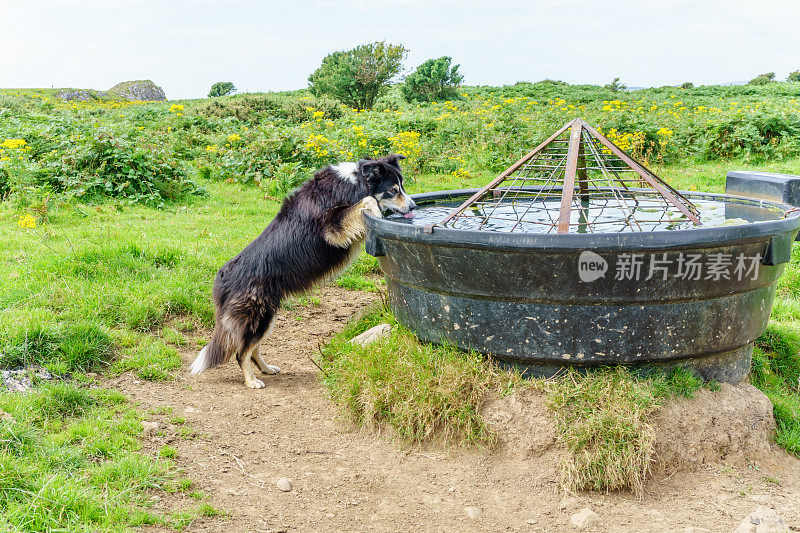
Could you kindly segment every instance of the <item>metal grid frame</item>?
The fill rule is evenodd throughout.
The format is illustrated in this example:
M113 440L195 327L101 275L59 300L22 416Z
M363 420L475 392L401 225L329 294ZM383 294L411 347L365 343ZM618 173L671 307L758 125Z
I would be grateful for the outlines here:
M549 227L546 232L556 231L564 235L574 228L580 232L594 232L602 224L622 224L634 231L644 231L644 227L656 223L680 223L687 218L697 225L701 225L697 208L686 198L644 166L632 158L580 117L568 123L456 208L437 224L425 227L427 231L432 231L433 226L451 225L464 216L482 218L478 230L491 220L514 222L510 231L520 230L528 224L542 224ZM532 209L544 210L548 221L524 219ZM561 204L557 211L543 207L544 201L559 199ZM648 199L650 207L655 204L657 209L639 210L640 199ZM514 218L510 218L497 209L512 207ZM614 213L622 213L621 217L609 218L603 214L606 209ZM479 215L468 213L467 208L477 208ZM573 211L578 213L577 222L570 221Z

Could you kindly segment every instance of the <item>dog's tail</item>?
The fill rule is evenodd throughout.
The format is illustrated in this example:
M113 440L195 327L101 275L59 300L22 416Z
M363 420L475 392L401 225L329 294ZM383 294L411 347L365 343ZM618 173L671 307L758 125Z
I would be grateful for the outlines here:
M207 370L218 366L228 361L235 350L231 344L229 334L217 326L214 331L210 340L209 344L202 349L190 367L191 375L199 374Z

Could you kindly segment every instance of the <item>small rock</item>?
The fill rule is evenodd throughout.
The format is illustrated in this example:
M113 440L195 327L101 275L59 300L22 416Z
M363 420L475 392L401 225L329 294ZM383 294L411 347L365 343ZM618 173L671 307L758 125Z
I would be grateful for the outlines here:
M570 519L571 524L579 529L583 529L589 526L599 520L600 516L588 507L585 507L578 512L572 515Z
M464 510L469 518L472 519L476 519L480 517L482 513L481 509L476 507L468 506L469 507L464 507Z
M365 346L371 343L386 337L390 334L392 327L388 324L379 324L355 337L350 340L350 342L358 345Z
M538 522L537 521L536 519L528 519L526 522L526 524L530 525L534 525Z
M288 492L292 490L292 485L291 481L287 478L283 477L284 478L280 478L277 482L276 485L279 490L283 492Z
M191 406L189 406L184 409L184 412L189 413L195 413L199 411L195 408Z
M703 527L701 527L689 526L685 528L684 533L710 533L711 530Z
M577 507L579 501L576 497L572 496L564 496L561 501L560 506L561 510L565 510L571 507Z
M774 510L764 506L758 506L755 510L738 525L733 531L733 533L778 533L789 532L788 528Z
M142 432L143 435L152 435L157 431L159 426L158 422L143 421L142 424L143 429Z

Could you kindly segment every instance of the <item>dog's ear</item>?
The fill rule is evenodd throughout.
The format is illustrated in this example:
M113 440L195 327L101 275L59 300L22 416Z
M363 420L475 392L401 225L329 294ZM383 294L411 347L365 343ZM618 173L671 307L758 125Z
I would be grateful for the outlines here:
M399 169L400 168L399 163L400 160L406 159L406 156L405 156L401 154L391 154L386 157L386 162L394 166Z
M362 159L358 161L359 169L363 177L368 181L375 181L380 178L379 174L378 169L381 163L376 160Z

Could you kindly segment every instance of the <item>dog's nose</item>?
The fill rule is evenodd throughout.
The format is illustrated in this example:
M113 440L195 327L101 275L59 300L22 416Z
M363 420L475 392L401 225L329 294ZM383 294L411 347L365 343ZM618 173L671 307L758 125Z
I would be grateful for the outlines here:
M408 197L408 209L411 210L418 208L416 204L411 197Z

